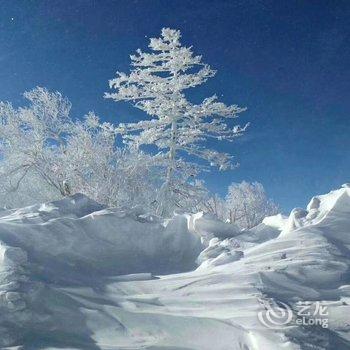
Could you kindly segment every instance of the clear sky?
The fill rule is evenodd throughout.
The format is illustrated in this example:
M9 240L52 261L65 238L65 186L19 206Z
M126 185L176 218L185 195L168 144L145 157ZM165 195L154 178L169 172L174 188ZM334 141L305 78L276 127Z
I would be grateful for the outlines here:
M234 154L241 165L239 169L220 173L215 171L204 176L210 188L223 194L230 182L257 181L262 183L271 197L286 211L297 206L304 207L312 195L326 192L350 180L350 1L295 1L291 0L261 1L228 1L130 0L116 1L100 0L31 1L3 0L0 5L0 99L21 103L21 93L38 85L62 92L73 102L73 115L78 118L92 109L105 120L116 122L142 118L142 114L126 104L103 99L103 93L108 90L108 79L113 78L116 71L128 71L129 55L139 48L146 49L148 38L158 36L162 27L181 29L184 44L193 46L195 53L203 55L203 60L218 71L217 76L190 95L195 100L216 93L225 103L235 103L249 108L240 118L240 124L250 121L252 125L246 135L233 144L217 143L214 147Z

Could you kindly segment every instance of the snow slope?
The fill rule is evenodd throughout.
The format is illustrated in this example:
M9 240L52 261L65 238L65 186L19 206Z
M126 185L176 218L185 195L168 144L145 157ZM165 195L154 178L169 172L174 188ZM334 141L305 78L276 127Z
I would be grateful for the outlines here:
M167 223L138 211L124 211L102 208L85 197L79 196L62 201L1 213L0 225L0 347L16 346L20 349L194 349L202 350L345 349L350 349L350 253L350 188L345 187L325 195L314 197L306 210L294 209L288 219L277 217L266 219L263 224L249 231L228 233L226 226L215 226L208 217L198 225L201 216L178 215ZM295 313L299 305L322 300L328 307L329 329L318 326L299 326L292 322L284 327L271 329L259 322L258 314L266 311L268 305L287 304ZM212 238L200 255L202 248L200 234L207 238L214 226L216 238ZM183 272L192 268L196 260L200 265L195 271Z

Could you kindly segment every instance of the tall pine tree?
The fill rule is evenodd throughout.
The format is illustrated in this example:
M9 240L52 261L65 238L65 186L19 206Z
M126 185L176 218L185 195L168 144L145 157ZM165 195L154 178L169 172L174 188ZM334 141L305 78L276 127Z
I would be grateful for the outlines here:
M151 53L142 52L139 48L135 55L131 55L131 70L129 74L118 72L116 78L110 80L110 88L117 90L112 93L106 93L105 97L118 101L131 101L133 105L152 117L148 120L144 120L134 123L120 124L118 130L123 134L124 139L137 147L148 144L155 145L160 151L158 157L165 168L164 179L158 202L160 214L164 214L175 206L181 206L181 198L193 196L200 186L192 186L187 179L195 177L200 169L198 164L182 159L185 154L206 160L213 166L218 166L222 171L231 165L231 156L205 147L205 140L209 138L231 141L245 131L246 127L232 126L227 125L227 118L236 118L238 114L245 110L235 105L227 105L218 101L215 95L205 99L199 104L194 104L188 101L183 91L200 85L215 75L215 71L208 65L201 62L202 57L194 55L191 47L185 47L181 45L180 40L181 36L180 31L163 27L160 38L151 38L149 46Z

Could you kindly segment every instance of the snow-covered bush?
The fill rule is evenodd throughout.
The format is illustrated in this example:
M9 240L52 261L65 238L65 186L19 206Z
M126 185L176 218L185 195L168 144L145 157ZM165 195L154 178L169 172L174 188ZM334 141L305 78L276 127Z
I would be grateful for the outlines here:
M93 113L89 113L83 121L73 121L69 115L71 103L58 92L51 92L39 87L23 94L29 102L29 106L15 109L10 103L0 103L0 206L20 206L57 199L76 193L83 193L103 204L118 206L142 205L148 208L155 200L157 193L154 159L135 149L121 148L116 147L116 135L112 126L106 123L101 123Z
M201 210L205 212L205 213L209 213L212 214L220 220L223 221L227 221L227 215L228 211L227 208L226 201L217 194L214 194L208 198L203 204Z
M66 138L72 127L72 122L68 115L72 104L58 92L51 93L42 88L37 88L31 91L24 93L24 97L30 102L30 106L16 109L9 103L0 103L0 144L1 164L0 175L2 194L19 191L23 183L30 177L32 182L25 185L30 190L38 190L42 185L43 191L38 195L41 196L45 193L49 198L53 198L70 194L69 186L63 172L62 163L63 150Z
M243 228L251 228L259 224L267 216L273 215L278 213L278 208L276 204L267 197L265 190L262 184L257 182L249 183L244 181L240 183L233 183L229 186L226 198L226 205L228 218L229 222L234 223Z
M75 192L83 193L101 203L114 206L131 206L140 205L149 208L156 197L157 180L156 171L154 164L154 159L140 151L133 149L116 147L116 135L112 126L106 123L101 124L98 117L94 113L89 113L86 117L83 122L77 121L74 125L73 131L67 141L65 152L66 169L72 179L72 187Z
M200 85L215 75L215 71L208 65L201 62L201 56L194 56L191 47L182 46L180 40L181 36L180 31L167 28L163 28L160 38L151 38L149 46L151 53L142 52L139 48L135 55L131 55L132 67L130 74L118 73L117 77L110 81L110 86L117 92L106 93L105 97L118 101L131 101L134 106L147 113L152 118L134 123L120 124L118 130L123 136L125 141L137 147L148 144L155 145L161 152L156 156L163 159L160 164L164 167L163 184L158 197L158 212L162 214L171 213L174 208L181 207L182 196L190 197L194 191L197 196L201 191L193 180L198 174L201 168L197 164L184 159L183 154L202 159L221 169L225 169L230 166L231 155L206 148L202 142L209 138L231 141L244 132L246 127L234 126L229 126L227 119L236 118L244 109L234 105L227 105L218 101L215 95L205 99L200 104L193 104L187 100L184 91Z

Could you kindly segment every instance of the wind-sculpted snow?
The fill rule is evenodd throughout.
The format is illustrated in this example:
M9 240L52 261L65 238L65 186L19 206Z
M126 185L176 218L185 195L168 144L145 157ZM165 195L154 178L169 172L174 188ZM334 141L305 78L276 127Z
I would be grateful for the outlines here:
M0 218L0 347L17 346L21 349L194 349L202 350L350 349L350 273L350 188L345 187L326 195L314 197L306 210L293 210L289 218L276 217L265 220L263 224L250 230L221 239L213 238L201 254L200 234L208 235L213 224L196 226L196 216L179 215L166 223L137 209L129 211L95 208L96 204L84 197L67 199L73 206L67 211L59 210L60 202L8 212ZM320 302L327 307L328 328L315 325L299 325L295 322L299 308ZM270 313L271 309L283 311L288 323L274 328L265 323L277 313ZM83 201L90 212L80 215L78 208ZM180 272L193 267L196 259L201 265L193 272ZM163 275L176 270L181 273Z
M195 268L195 260L202 248L200 237L188 231L188 225L186 216L176 216L166 224L154 216L147 216L138 208L127 211L105 208L84 196L76 195L61 201L4 212L0 220L0 347L17 342L36 341L38 331L44 339L44 333L57 328L57 335L75 328L77 339L84 338L82 327L84 323L77 304L55 288L64 286L87 287L103 291L106 279L129 273L168 273L189 270ZM63 330L55 323L62 324Z

